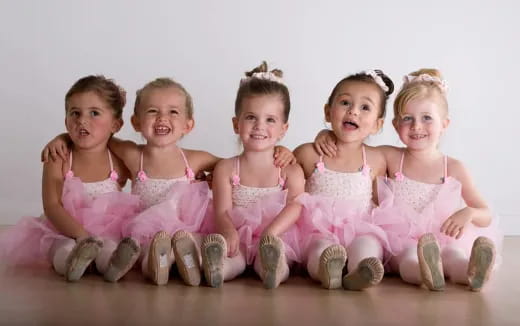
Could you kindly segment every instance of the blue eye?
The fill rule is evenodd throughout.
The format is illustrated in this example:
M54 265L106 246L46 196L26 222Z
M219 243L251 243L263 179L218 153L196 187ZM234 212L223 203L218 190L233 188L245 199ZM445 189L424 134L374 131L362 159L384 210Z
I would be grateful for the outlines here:
M407 122L412 121L412 117L408 116L405 116L400 119L404 122Z
M256 117L252 115L248 115L244 118L247 120L254 120L255 118Z

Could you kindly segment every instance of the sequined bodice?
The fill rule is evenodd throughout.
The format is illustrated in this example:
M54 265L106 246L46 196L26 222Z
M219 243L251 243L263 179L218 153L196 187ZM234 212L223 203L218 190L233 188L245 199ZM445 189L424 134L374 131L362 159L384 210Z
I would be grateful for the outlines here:
M259 200L259 199L267 194L282 190L282 187L278 186L275 187L261 188L244 186L239 184L232 187L232 198L233 206L242 207L247 207L253 204Z
M235 171L232 177L231 184L232 182L232 202L234 207L247 207L255 203L261 198L266 195L274 192L283 190L284 182L279 169L279 176L278 185L271 187L262 187L264 188L244 186L240 184L240 168L239 157L235 157Z
M419 182L408 178L404 176L400 181L395 183L394 188L395 194L395 200L407 204L419 213L431 202L434 201L441 188L442 184L431 184Z
M189 182L187 176L182 176L182 177L170 179L158 179L146 178L146 180L140 180L138 177L132 184L131 193L139 196L141 203L141 208L144 209L148 208L165 200L166 199L173 184L180 182Z
M84 188L87 194L93 197L106 193L119 191L121 190L119 184L116 179L115 181L110 178L105 179L105 180L97 182L83 183Z
M135 180L133 180L132 185L131 193L140 196L141 209L145 209L162 202L167 198L172 187L175 183L182 182L190 182L194 180L194 173L190 167L183 151L179 149L186 167L186 174L182 177L167 179L149 178L146 174L143 168L143 153L141 153L140 160L140 169Z
M422 212L426 206L435 200L444 183L442 184L433 184L420 182L406 177L403 173L404 153L403 151L401 158L399 171L395 173L394 194L395 200L411 207L418 213ZM445 155L444 160L444 172L443 183L448 176L447 173L447 158Z
M370 174L370 169L366 161L365 151L363 146L363 160L364 164L360 172L340 172L327 169L324 164L321 156L320 161L316 164L316 168L312 175L307 180L305 187L307 192L310 194L336 198L336 199L354 201L360 205L358 206L368 210L373 206L372 197L372 180Z
M121 188L118 182L118 175L114 168L112 159L110 151L108 151L108 155L110 167L110 174L108 178L104 180L96 182L82 182L85 191L89 196L94 197L106 193L117 191L121 191ZM66 179L74 177L74 174L72 170L72 150L69 155L69 169L65 177Z

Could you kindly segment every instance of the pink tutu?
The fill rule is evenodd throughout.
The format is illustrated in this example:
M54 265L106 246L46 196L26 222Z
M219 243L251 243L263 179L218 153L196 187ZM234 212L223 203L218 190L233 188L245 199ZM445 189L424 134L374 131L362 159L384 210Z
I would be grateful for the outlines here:
M210 203L211 192L208 186L207 182L190 183L186 182L178 182L173 184L166 199L161 202L146 209L128 221L123 227L123 235L132 237L137 240L143 245L147 245L158 231L164 231L171 235L180 230L184 230L190 232L200 232L203 221L205 217L208 206Z
M366 207L360 207L359 201L339 199L318 195L312 195L308 193L302 193L297 199L303 206L302 215L297 224L299 228L303 247L306 251L312 241L324 238L331 240L346 247L358 236L367 235L371 235L375 236L386 250L391 251L388 239L384 231L379 224L374 223L371 213L371 209L367 212Z
M137 213L139 205L139 200L137 196L132 195L121 192L109 192L92 197L87 194L80 179L75 177L65 179L63 187L62 202L64 209L79 222L89 234L110 239L117 240L121 238L121 225L128 219ZM70 239L59 233L48 219L44 217L24 217L15 225L6 231L0 234L0 255L1 259L11 265L49 265L49 252L56 239Z
M461 239L455 239L440 232L440 228L446 219L454 213L464 207L461 192L461 183L452 177L447 177L445 183L441 185L440 189L435 199L431 202L419 213L408 205L397 200L394 195L395 180L379 177L377 182L380 205L373 212L374 221L383 227L388 236L394 255L398 255L405 248L417 245L418 240L424 233L434 233L441 247L454 244L463 249L469 256L474 240L479 236L486 236L494 242L498 254L502 243L502 236L498 226L498 218L494 217L490 226L486 227L478 227L470 223L465 229Z
M263 231L274 219L286 205L287 190L277 191L267 194L262 197L255 203L247 207L237 207L233 208L229 215L233 224L237 230L240 239L240 243L246 250L246 258L247 264L253 264L255 258L257 254L259 241ZM280 237L284 243L286 258L291 261L300 262L300 250L298 238L298 231L295 224Z

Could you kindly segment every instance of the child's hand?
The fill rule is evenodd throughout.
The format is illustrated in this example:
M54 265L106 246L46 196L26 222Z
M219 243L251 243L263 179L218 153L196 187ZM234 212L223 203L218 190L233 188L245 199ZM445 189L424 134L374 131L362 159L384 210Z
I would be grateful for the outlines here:
M229 257L233 257L237 255L239 250L239 239L238 232L233 228L228 228L222 232L222 236L226 239L227 247L228 253L227 251L227 256Z
M332 131L325 129L319 132L315 139L314 143L314 147L317 152L321 155L325 155L331 157L335 157L337 152L336 141L336 137Z
M50 157L52 161L56 161L58 157L65 161L67 160L68 150L68 145L66 141L61 136L57 136L47 144L44 148L41 153L41 162L48 162Z
M278 167L283 168L291 164L295 164L296 163L296 159L293 153L287 148L283 146L276 146L275 148L274 159L275 157L274 165Z
M441 228L441 232L451 237L456 237L454 238L459 239L463 234L465 226L471 221L471 217L468 210L464 209L461 209L451 216L442 224Z

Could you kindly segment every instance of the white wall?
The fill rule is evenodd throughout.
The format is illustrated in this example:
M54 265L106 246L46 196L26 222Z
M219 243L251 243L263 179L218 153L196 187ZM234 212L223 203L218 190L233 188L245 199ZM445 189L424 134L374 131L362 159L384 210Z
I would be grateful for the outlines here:
M41 212L40 191L41 165L38 157L42 146L56 134L64 130L64 94L74 81L87 74L101 74L114 78L129 91L128 103L133 103L136 89L157 76L171 76L183 83L195 98L196 128L183 142L186 147L207 150L222 156L231 156L237 149L230 122L236 90L243 72L255 66L263 59L284 70L291 92L293 105L290 130L283 144L291 148L301 143L310 141L323 126L322 107L334 84L345 75L369 68L382 68L400 86L403 74L421 67L435 67L441 69L449 83L452 124L442 146L445 152L462 160L469 166L478 185L494 209L501 215L507 234L520 234L520 208L514 204L520 161L516 141L519 113L520 48L519 41L520 22L517 17L520 7L517 1L409 1L188 1L82 1L0 1L0 97L1 101L0 196L0 224L14 223L21 215L36 215ZM370 140L372 144L399 144L390 124L391 113L382 134ZM127 123L119 137L140 140ZM127 105L124 119L128 122L132 105Z

